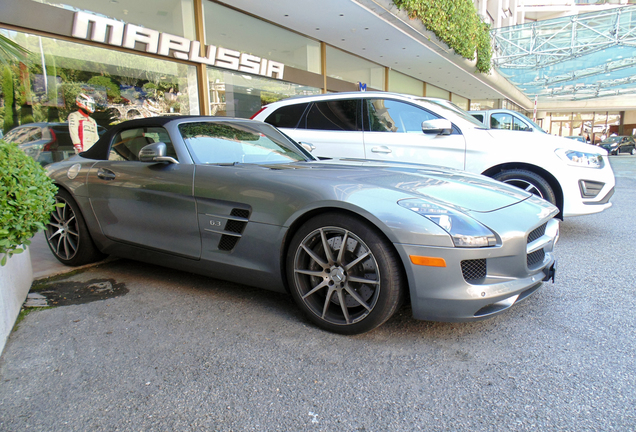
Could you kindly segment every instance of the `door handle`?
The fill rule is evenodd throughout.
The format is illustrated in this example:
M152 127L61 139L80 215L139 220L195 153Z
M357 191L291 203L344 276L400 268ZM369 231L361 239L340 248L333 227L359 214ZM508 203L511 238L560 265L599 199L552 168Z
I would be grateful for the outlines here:
M97 173L97 177L104 180L114 180L116 176L115 173L107 169L101 168L99 168Z
M377 147L374 147L370 150L375 153L380 153L387 154L392 153L392 150L389 148L385 146L381 146Z

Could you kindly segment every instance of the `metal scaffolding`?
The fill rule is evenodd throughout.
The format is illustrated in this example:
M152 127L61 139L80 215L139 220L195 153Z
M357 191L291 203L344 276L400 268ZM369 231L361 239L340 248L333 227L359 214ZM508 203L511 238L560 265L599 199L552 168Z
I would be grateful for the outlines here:
M636 94L636 6L628 6L608 10L542 21L493 30L494 56L494 67L532 100L537 96L541 99L555 98L573 101L600 97Z

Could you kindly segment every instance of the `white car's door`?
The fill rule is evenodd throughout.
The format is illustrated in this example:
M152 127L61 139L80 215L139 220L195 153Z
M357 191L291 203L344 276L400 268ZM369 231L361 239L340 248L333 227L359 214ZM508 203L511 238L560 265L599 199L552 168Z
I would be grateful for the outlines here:
M368 127L364 132L364 146L366 158L371 159L439 165L459 169L464 169L466 148L464 136L456 131L449 135L426 134L422 132L422 122L436 119L440 117L416 105L401 101L388 99L367 99L365 104L364 115L368 120Z
M300 124L295 129L278 127L284 132L298 142L312 144L315 148L311 153L317 157L342 157L361 158L365 157L364 151L362 125L362 99L337 99L335 100L315 102L308 107L307 115L303 116Z

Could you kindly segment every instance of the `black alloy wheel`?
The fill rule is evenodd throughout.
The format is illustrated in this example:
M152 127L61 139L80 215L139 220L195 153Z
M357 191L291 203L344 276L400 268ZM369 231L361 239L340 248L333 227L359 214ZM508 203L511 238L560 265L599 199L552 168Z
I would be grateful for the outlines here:
M358 334L372 330L386 321L396 312L403 300L402 271L399 259L391 244L367 223L347 215L328 213L309 220L297 231L291 243L287 260L287 273L292 296L311 321L324 329L341 334Z
M103 259L104 255L97 250L91 238L82 215L75 201L67 191L60 189L56 196L56 206L51 214L51 218L45 229L45 234L48 245L56 258L65 265L73 266L77 266L94 262Z

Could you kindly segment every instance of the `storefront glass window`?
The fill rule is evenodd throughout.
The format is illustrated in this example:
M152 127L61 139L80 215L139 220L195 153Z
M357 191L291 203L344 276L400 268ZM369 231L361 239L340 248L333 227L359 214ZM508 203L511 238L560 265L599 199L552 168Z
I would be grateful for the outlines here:
M552 113L551 117L552 121L569 121L571 118L572 114L570 113Z
M38 2L75 11L86 11L99 14L129 23L195 40L194 8L192 0L140 0L130 1L98 0L31 0Z
M183 64L22 33L2 32L30 51L26 63L15 63L2 68L0 126L5 134L16 127L38 122L48 124L56 123L57 133L48 135L61 138L60 130L69 129L67 118L78 110L77 97L83 93L94 106L94 112L90 114L99 127L100 133L111 125L129 119L167 114L199 114L196 67Z
M321 74L321 58L319 42L282 28L241 13L215 3L204 0L203 4L205 25L205 44L212 45L234 50L282 63L288 66L315 73Z
M498 100L490 99L486 99L488 100L471 100L470 103L470 110L477 110L494 109L498 102ZM429 86L427 84L427 90Z
M432 97L439 98L447 100L450 100L450 94L449 92L445 90L427 83L426 88L426 97Z
M347 53L331 46L327 46L326 52L327 76L354 83L360 82L365 84L369 87L380 90L384 90L385 78L385 68L377 64Z
M245 74L209 67L208 72L208 80L210 96L210 115L249 118L255 114L262 106L292 96L321 94L321 89L286 82L279 80Z
M389 86L388 91L409 94L419 96L423 96L423 82L414 78L408 76L390 69L389 74Z
M469 110L469 99L460 96L455 94L451 94L451 101L456 105L462 109L465 110Z

